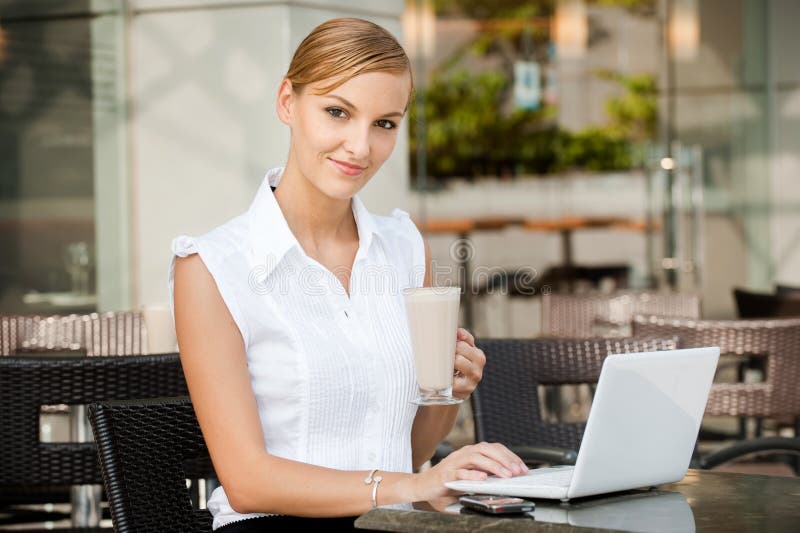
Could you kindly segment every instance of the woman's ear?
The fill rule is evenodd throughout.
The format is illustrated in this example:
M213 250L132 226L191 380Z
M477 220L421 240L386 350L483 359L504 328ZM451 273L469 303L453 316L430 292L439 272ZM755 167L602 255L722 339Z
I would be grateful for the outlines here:
M284 123L288 125L291 125L294 102L296 97L291 81L286 77L282 82L279 88L276 103L276 111L279 119Z

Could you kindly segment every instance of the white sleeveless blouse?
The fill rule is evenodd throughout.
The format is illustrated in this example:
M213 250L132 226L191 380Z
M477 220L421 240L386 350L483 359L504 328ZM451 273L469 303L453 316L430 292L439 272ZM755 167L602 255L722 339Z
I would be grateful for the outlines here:
M422 237L407 213L396 208L389 217L370 214L356 195L351 203L358 230L359 244L350 279L350 297L334 274L305 254L290 230L270 187L278 184L283 168L270 169L248 211L200 237L177 236L172 243L173 258L169 269L169 290L172 298L175 257L198 253L215 281L221 295L242 334L253 391L257 401L266 448L273 455L335 469L412 472L410 433L417 407L410 402L416 391L415 373L401 289L422 286L425 272L425 255ZM235 521L260 515L235 513L221 487L214 491L207 505L214 516L213 529Z

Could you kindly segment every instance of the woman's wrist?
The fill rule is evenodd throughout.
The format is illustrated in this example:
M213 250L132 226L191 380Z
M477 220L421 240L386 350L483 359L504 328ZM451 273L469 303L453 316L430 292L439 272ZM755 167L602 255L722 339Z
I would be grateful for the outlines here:
M378 505L413 502L417 500L416 479L419 474L396 474L389 476L385 476L378 495L377 501Z

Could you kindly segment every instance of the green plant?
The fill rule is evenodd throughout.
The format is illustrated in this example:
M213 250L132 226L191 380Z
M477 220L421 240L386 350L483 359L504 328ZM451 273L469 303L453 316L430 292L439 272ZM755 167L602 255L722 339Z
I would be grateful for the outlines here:
M593 127L570 135L559 155L561 159L561 167L568 169L578 169L595 172L621 170L632 168L631 145L630 140L620 136L606 128Z
M607 106L610 121L606 126L589 128L576 132L564 131L554 123L555 109L547 105L537 110L516 110L504 112L511 82L502 72L494 71L472 74L463 68L451 72L434 75L425 91L426 151L428 175L438 183L457 176L469 179L485 175L510 176L522 174L546 174L565 170L608 171L629 169L637 164L633 156L636 146L651 140L655 133L656 116L655 83L651 76L622 76L603 73L604 78L617 80L625 90L621 95L609 99ZM416 106L412 106L410 117L411 133L410 151L412 175L416 175L417 126L419 121Z
M639 162L633 154L641 152L638 148L655 138L657 120L656 83L652 75L625 75L605 70L594 74L620 85L621 93L606 102L607 125L571 132L559 128L556 121L556 108L543 103L538 110L510 109L514 62L523 57L545 64L549 61L550 40L548 18L554 14L555 0L499 0L495 3L476 0L435 0L438 14L464 16L488 22L475 39L455 51L431 76L424 93L425 108L427 173L435 185L453 177L472 178L489 175L547 174L566 170L607 171L630 169ZM599 5L621 7L642 13L653 11L655 0L588 0ZM412 177L416 174L417 128L421 119L417 106L412 105L410 115L411 137L410 150ZM474 72L463 66L488 57L493 57L494 70Z
M520 154L524 153L537 160L555 159L552 153L543 155L541 149L536 148L543 143L526 143L527 137L536 136L536 130L550 111L546 108L539 110L515 110L509 113L503 113L509 90L509 80L503 73L494 71L472 74L463 68L452 72L438 74L432 77L425 91L426 151L428 166L428 174L434 177L493 175L514 174L520 163ZM417 128L419 121L417 106L412 106L410 116L412 169L417 146Z
M655 78L650 74L642 74L625 76L615 72L601 71L596 74L601 77L618 83L623 89L623 93L619 96L609 98L606 103L606 111L610 120L608 126L609 130L618 135L638 143L650 141L656 137L657 117L657 88Z

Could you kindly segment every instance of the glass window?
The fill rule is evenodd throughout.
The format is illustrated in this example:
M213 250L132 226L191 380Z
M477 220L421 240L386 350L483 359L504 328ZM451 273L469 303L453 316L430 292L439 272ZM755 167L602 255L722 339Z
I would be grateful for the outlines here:
M107 18L119 18L116 12L89 11L89 1L43 2L0 2L0 312L53 313L96 310L97 221L96 214L97 184L99 179L114 181L116 176L98 173L105 164L101 149L107 141L102 139L116 133L102 129L103 117L118 115L119 69L115 30L108 31ZM95 1L94 8L105 3Z

